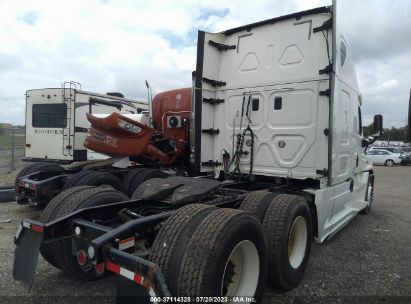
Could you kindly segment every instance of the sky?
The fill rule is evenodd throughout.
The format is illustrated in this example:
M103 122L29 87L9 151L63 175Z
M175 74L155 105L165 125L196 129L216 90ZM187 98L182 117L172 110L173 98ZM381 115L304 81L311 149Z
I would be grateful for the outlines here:
M81 83L84 90L99 92L121 91L126 97L146 100L145 79L149 81L155 94L165 90L191 86L191 72L195 69L197 29L217 32L238 26L298 11L331 4L330 0L269 0L247 1L203 0L183 1L95 0L49 1L0 0L0 122L24 124L25 91L30 89L62 86L60 82L73 80ZM405 122L411 85L411 0L340 0L344 7L343 23L346 37L351 47L356 64L359 86L363 96L363 111L364 123L370 123L374 114L384 114L384 127L403 126Z

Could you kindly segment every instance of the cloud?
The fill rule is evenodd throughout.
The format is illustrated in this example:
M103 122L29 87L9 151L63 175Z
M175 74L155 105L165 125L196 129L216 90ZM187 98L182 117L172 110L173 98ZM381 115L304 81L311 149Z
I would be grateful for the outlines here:
M25 90L46 87L58 87L61 81L74 80L83 83L83 89L100 92L117 91L122 92L128 97L145 99L146 93L144 81L148 80L154 88L154 93L173 88L191 86L191 72L195 69L197 29L216 32L273 17L319 6L330 5L332 1L312 0L299 0L285 1L275 0L247 1L243 0L231 1L212 0L192 1L187 0L161 1L106 0L72 1L62 9L61 1L2 0L0 7L0 122L24 123ZM365 119L377 112L385 115L386 126L403 124L409 93L411 74L411 40L407 39L411 26L411 7L406 0L390 1L353 0L340 2L346 3L343 24L354 56L357 61L357 73L363 96L363 110Z
M29 25L30 25L34 26L39 17L39 13L34 11L31 11L24 15L21 19L23 21Z
M350 1L342 1L344 10L350 12L350 17L342 20L347 35L354 50L357 60L365 60L374 59L385 60L389 58L408 53L411 48L411 40L404 37L409 37L411 26L411 8L409 0L390 1L386 0L373 1L369 0L352 0Z

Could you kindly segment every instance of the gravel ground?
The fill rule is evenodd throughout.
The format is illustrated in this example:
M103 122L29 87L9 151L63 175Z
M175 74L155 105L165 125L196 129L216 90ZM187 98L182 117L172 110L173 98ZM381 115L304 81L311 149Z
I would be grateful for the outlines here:
M376 188L374 205L370 214L357 216L354 220L331 240L319 245L314 243L306 275L299 287L289 292L285 292L270 288L265 292L264 303L411 303L411 277L409 272L411 252L411 211L411 167L376 167ZM96 282L83 282L69 278L48 264L40 257L35 280L30 294L17 282L13 281L11 273L12 269L14 248L12 239L21 219L26 217L39 218L39 210L4 202L0 207L0 219L11 219L10 223L0 223L0 303L114 303L114 275Z

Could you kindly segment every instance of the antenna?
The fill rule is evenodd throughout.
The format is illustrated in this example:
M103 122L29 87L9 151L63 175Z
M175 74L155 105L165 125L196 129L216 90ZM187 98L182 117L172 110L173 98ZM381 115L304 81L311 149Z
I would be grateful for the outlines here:
M149 110L149 114L150 122L152 119L152 92L151 87L146 79L145 82L147 90L148 106Z

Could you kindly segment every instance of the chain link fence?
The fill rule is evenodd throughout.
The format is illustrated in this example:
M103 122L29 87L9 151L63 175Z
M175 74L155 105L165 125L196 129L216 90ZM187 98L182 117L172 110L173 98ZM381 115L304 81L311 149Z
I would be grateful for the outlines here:
M10 127L8 128L0 128L0 185L12 184L16 175L20 169L26 165L22 160L24 156L25 146L25 132L24 128L20 127Z

